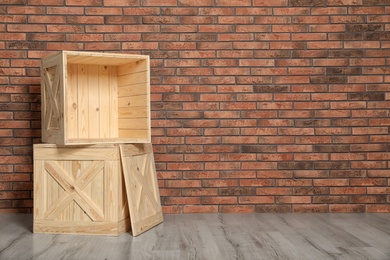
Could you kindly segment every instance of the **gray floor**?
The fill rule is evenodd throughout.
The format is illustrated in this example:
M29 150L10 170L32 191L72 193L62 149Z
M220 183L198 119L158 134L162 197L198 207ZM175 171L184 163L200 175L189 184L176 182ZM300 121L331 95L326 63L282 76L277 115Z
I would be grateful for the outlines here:
M390 259L390 214L208 214L186 215L165 215L164 223L134 239L129 233L116 237L57 235L46 235L32 234L32 215L24 215L0 214L0 259L84 259L220 259L312 259L316 260L329 259Z

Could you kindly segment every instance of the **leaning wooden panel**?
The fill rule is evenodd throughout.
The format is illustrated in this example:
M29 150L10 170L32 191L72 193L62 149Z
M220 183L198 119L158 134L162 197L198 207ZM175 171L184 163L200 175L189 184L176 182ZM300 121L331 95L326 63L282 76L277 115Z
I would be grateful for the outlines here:
M150 71L149 56L139 55L66 51L43 58L41 63L42 95L42 142L63 145L114 143L148 143L151 139L150 112ZM143 129L138 129L145 133L141 135L133 136L130 130L134 130L134 125L124 125L119 123L123 118L123 114L128 119L136 118L142 121ZM131 114L129 109L134 110ZM140 111L141 115L136 111Z
M156 173L152 147L150 144L141 144L137 145L120 145L123 169L125 180L131 222L132 234L136 236L163 222L163 218Z
M129 213L124 192L124 179L120 159L120 150L118 145L97 145L72 148L68 147L44 144L35 144L34 149L34 233L54 233L116 235L126 232L130 229Z

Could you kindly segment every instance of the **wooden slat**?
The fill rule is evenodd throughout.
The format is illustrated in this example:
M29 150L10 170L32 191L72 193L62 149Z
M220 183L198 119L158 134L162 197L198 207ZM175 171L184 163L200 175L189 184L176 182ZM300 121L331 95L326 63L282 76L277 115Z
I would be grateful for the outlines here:
M139 73L130 74L128 75L118 76L118 86L123 87L121 86L126 86L138 84L143 83L148 84L149 80L146 73L142 72L137 72Z
M34 233L59 234L68 234L91 235L117 236L124 233L130 229L129 219L124 219L117 222L96 222L74 221L67 221L57 222L44 220L40 220L34 221Z
M119 97L118 104L119 108L126 107L140 107L138 106L148 107L147 99L147 95L141 95L137 96Z
M119 160L119 155L116 147L108 148L98 148L90 149L86 148L82 149L75 147L77 148L52 148L38 149L35 151L34 158L36 160L59 160L60 157L62 161L63 160L79 160L83 158L87 158L91 160Z
M99 67L96 65L88 65L88 123L88 138L100 138L100 131L99 133L100 125L99 119L100 117L100 112L99 107L100 103L99 88Z
M84 52L70 51L63 51L68 63L86 64L105 65L113 65L117 66L129 63L133 63L142 60L149 59L149 56L143 55L126 54L106 53L88 52L82 51Z
M47 197L47 192L46 194L45 190L47 187L47 179L45 175L44 164L43 160L34 160L34 198L38 198L40 199L35 199L33 200L34 206L34 220L43 219L44 219L44 213L47 209L46 205ZM35 181L35 180L39 180L40 181ZM34 152L35 154L35 150L34 148Z
M89 129L88 118L89 117L88 112L89 111L88 86L89 82L88 81L88 65L84 65L80 64L82 65L78 65L78 107L79 105L78 114L78 133L77 137L80 138L88 138Z
M113 210L118 207L118 188L120 184L119 181L119 176L117 175L109 174L112 172L117 172L118 170L118 166L119 166L118 162L110 161L106 161L105 164L105 169L106 173L104 176L106 185L104 190L105 196L105 221L116 221L118 218L118 210Z
M111 118L111 110L110 106L111 92L110 86L109 75L108 76L109 71L107 66L99 66L99 84L98 88L99 94L99 107L100 111L99 126L100 133L99 138L105 138L110 137L110 130L111 126L109 122L110 122Z
M118 92L118 97L131 96L146 95L148 94L148 90L146 86L145 88L145 83L140 83L142 84L136 84L132 85L124 86L119 87Z
M66 122L67 120L66 128L67 138L78 138L78 119L77 121L78 115L78 66L74 64L69 64L67 70L68 74L67 77L67 83L66 87L67 91L66 108Z
M140 145L134 148L126 147L126 145L120 145L124 178L126 186L126 191L128 200L132 230L133 235L136 236L148 230L154 226L162 222L163 218L156 173L155 168L153 153L148 153L137 155L132 155L132 154L141 152L139 150L146 152L145 149L151 149L150 146L146 146Z
M143 72L148 70L147 63L148 63L146 59L142 59L144 60L140 60L122 65L118 66L118 75L121 76L138 72Z
M118 90L117 68L115 67L109 67L108 78L109 76L109 80L110 98L109 96L110 104L110 115L109 113L110 121L109 120L110 127L110 137L118 137L118 94L117 96Z
M88 162L82 170L83 174L78 178L76 183L77 183L80 188L83 189L94 179L95 179L98 174L103 170L104 166L104 161L88 161Z
M75 181L75 178L73 178L73 165L71 161L60 160L62 161L57 161L57 165L58 164L63 168L65 173L74 181ZM71 216L71 208L69 204L67 205L69 206L65 207L65 208L61 214L60 217L61 220L72 220L73 216ZM59 196L64 192L61 187L59 187L60 190L62 190L58 192Z
M119 129L136 129L141 130L148 129L147 120L145 119L140 118L136 118L134 119L119 119Z
M153 153L153 149L152 144L148 143L145 143L141 144L124 144L120 146L121 152L121 157L131 157L133 156L146 154Z
M148 114L149 107L141 106L139 107L132 107L128 108L128 107L123 108L119 108L119 118L124 118L122 119L128 118L126 119L133 118L147 118Z
M119 132L120 136L128 136L128 138L121 138L119 143L142 143L146 140L148 140L150 143L150 136L147 129L139 130L124 130L120 129Z

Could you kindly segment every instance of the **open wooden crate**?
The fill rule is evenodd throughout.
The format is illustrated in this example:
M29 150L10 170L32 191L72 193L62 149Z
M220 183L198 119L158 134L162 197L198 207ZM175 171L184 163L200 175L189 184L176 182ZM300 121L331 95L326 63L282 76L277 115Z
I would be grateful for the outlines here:
M149 143L151 138L150 117L150 83L149 56L139 55L118 54L85 52L63 51L41 59L42 99L42 142L63 145L91 144L108 143Z
M34 149L34 233L52 233L98 235L110 235L117 236L131 229L134 236L141 234L163 221L161 206L152 148L152 144L124 144L119 146L114 144L105 144L85 146L59 146L52 144L35 144Z

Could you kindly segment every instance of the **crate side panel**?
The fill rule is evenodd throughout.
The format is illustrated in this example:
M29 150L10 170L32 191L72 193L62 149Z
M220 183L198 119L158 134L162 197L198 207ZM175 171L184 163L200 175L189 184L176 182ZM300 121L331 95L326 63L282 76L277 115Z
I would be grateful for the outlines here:
M143 60L136 63L123 65L118 68L118 81L119 93L118 108L119 114L118 118L119 137L124 138L130 138L136 141L132 142L148 142L150 139L150 101L148 69L147 70L148 60Z
M61 52L57 55L50 56L41 60L41 84L42 108L41 112L42 118L42 141L50 143L64 144L65 133L64 124L64 96L65 86L64 80L65 76L63 64L63 56Z

